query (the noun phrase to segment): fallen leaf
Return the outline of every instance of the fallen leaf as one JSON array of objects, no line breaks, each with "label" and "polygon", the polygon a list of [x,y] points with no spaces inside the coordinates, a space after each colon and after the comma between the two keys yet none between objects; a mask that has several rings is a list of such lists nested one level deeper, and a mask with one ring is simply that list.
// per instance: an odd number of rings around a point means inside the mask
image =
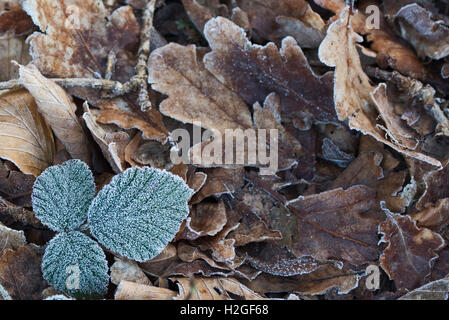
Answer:
[{"label": "fallen leaf", "polygon": [[234,279],[230,278],[223,278],[215,277],[213,278],[196,278],[192,279],[184,278],[171,278],[171,280],[177,283],[179,289],[179,293],[175,298],[175,300],[232,300],[232,296],[229,294],[236,295],[245,300],[262,300],[263,298]]},{"label": "fallen leaf", "polygon": [[419,227],[424,227],[432,230],[438,232],[440,231],[448,225],[449,225],[449,198],[439,200],[436,204],[431,204],[429,203],[425,206],[419,211],[411,214],[411,216],[416,222]]},{"label": "fallen leaf", "polygon": [[298,242],[293,244],[291,250],[296,257],[310,256],[319,260],[326,260],[333,259],[342,260],[357,265],[363,264],[377,260],[379,252],[377,246],[377,231],[378,219],[362,215],[374,207],[375,203],[375,191],[365,186],[355,186],[346,190],[337,189],[310,196],[302,196],[287,203],[289,207],[294,208],[294,214],[299,215],[298,224],[300,238]]},{"label": "fallen leaf", "polygon": [[[336,67],[335,80],[335,104],[338,116],[341,121],[348,120],[350,128],[355,129],[374,138],[379,141],[408,156],[413,157],[438,167],[442,166],[440,161],[418,151],[416,137],[411,128],[405,126],[400,118],[393,111],[393,107],[388,98],[386,84],[382,83],[374,87],[362,68],[356,44],[362,41],[362,37],[355,33],[350,25],[352,18],[349,8],[346,8],[338,19],[329,28],[326,37],[320,46],[319,51],[320,60],[329,66]],[[334,55],[335,50],[346,53],[342,55]],[[382,119],[384,123],[378,123],[378,118]]]},{"label": "fallen leaf", "polygon": [[381,241],[389,245],[383,252],[380,258],[381,265],[390,278],[394,280],[397,288],[415,289],[423,284],[424,278],[430,274],[431,268],[438,256],[437,252],[442,249],[445,245],[443,238],[438,234],[433,232],[429,229],[416,227],[416,223],[408,216],[402,216],[385,210],[387,216],[387,220],[379,225],[379,231],[383,236]]},{"label": "fallen leaf", "polygon": [[15,250],[22,246],[26,244],[26,240],[25,235],[23,231],[19,231],[12,229],[9,228],[0,223],[0,257],[2,256],[3,252],[10,249],[11,250]]},{"label": "fallen leaf", "polygon": [[35,99],[38,106],[39,111],[52,128],[56,136],[64,145],[71,156],[75,159],[80,159],[87,163],[91,163],[90,152],[87,139],[80,122],[75,113],[76,107],[72,100],[62,88],[52,81],[44,77],[35,66],[19,66],[20,82],[28,89]]},{"label": "fallen leaf", "polygon": [[421,287],[414,290],[399,298],[398,300],[447,300],[449,292],[449,280],[445,279],[441,279],[424,285]]},{"label": "fallen leaf", "polygon": [[24,90],[13,92],[5,92],[0,95],[0,136],[2,136],[0,144],[0,157],[12,161],[22,172],[36,176],[52,164],[55,151],[53,136],[50,128],[44,119],[38,112],[38,108],[32,96]]},{"label": "fallen leaf", "polygon": [[148,278],[145,274],[140,268],[137,263],[123,259],[115,258],[115,262],[110,268],[110,272],[111,282],[119,286],[122,281],[127,281],[132,282],[138,284],[148,285],[152,285],[151,281]]},{"label": "fallen leaf", "polygon": [[167,289],[153,286],[149,285],[141,284],[123,280],[118,286],[114,296],[114,300],[172,300],[177,294],[177,292],[172,290]]},{"label": "fallen leaf", "polygon": [[41,262],[41,256],[37,255],[34,250],[27,245],[19,247],[17,250],[6,249],[0,259],[0,283],[8,292],[14,300],[40,300],[42,290],[48,286],[45,280],[43,279],[40,266]]}]

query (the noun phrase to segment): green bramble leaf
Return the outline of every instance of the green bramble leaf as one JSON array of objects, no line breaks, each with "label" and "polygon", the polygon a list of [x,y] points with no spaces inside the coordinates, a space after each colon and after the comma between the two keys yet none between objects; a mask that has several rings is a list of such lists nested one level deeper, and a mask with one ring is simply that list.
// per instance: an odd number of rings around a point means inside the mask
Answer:
[{"label": "green bramble leaf", "polygon": [[110,184],[104,187],[93,201],[88,211],[88,221],[92,235],[107,248],[120,255],[133,260],[141,262],[149,260],[158,255],[174,237],[179,230],[182,222],[189,214],[188,202],[193,192],[182,179],[166,171],[146,167],[144,168],[131,168],[113,178]]},{"label": "green bramble leaf", "polygon": [[32,199],[33,209],[38,219],[45,225],[57,232],[65,232],[73,230],[79,227],[86,219],[89,206],[93,199],[95,194],[95,185],[92,173],[87,165],[83,162],[79,160],[70,160],[61,165],[53,166],[46,169],[37,179],[33,188]]},{"label": "green bramble leaf", "polygon": [[97,243],[82,233],[77,231],[73,231],[68,233],[60,233],[49,242],[47,246],[43,257],[42,266],[43,277],[58,291],[64,292],[76,298],[97,298],[103,296],[107,291],[109,281],[108,270],[108,266],[104,252]]}]

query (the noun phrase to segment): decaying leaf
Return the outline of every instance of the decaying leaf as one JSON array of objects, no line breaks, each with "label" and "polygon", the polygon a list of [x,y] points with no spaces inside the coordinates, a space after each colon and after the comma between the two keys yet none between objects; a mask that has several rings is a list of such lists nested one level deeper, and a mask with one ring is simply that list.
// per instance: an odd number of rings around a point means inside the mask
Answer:
[{"label": "decaying leaf", "polygon": [[28,89],[35,99],[38,106],[39,111],[43,116],[52,128],[56,136],[63,143],[67,150],[74,159],[80,159],[87,163],[91,163],[90,155],[90,151],[88,147],[88,142],[80,122],[76,115],[76,107],[71,98],[62,88],[52,81],[44,77],[35,66],[19,66],[20,80],[27,89]]},{"label": "decaying leaf", "polygon": [[[336,67],[335,76],[335,87],[334,91],[336,108],[338,117],[341,121],[348,120],[350,127],[373,137],[377,140],[408,156],[412,157],[436,166],[441,167],[440,161],[422,153],[417,150],[416,134],[409,128],[405,126],[399,116],[394,113],[393,106],[387,96],[386,85],[381,83],[377,87],[372,85],[370,80],[363,70],[361,64],[358,52],[355,44],[362,41],[362,37],[355,33],[351,26],[351,17],[349,8],[346,8],[338,19],[329,27],[326,38],[321,44],[319,51],[320,60],[329,66]],[[334,51],[343,52],[339,55],[335,55]],[[378,118],[382,119],[383,123],[378,123]]]},{"label": "decaying leaf", "polygon": [[36,176],[52,164],[55,149],[52,131],[44,119],[38,112],[38,108],[32,96],[24,90],[13,92],[5,92],[0,95],[0,157],[12,161],[22,172]]},{"label": "decaying leaf", "polygon": [[41,258],[30,245],[20,246],[17,250],[6,249],[0,259],[0,283],[8,292],[13,299],[22,300],[33,300],[40,299],[42,290],[47,287],[47,282],[43,279],[40,267],[41,262]]},{"label": "decaying leaf", "polygon": [[179,293],[175,298],[175,300],[231,300],[232,295],[238,296],[242,299],[249,300],[259,300],[264,299],[260,295],[247,288],[236,280],[231,278],[221,278],[218,277],[214,278],[195,278],[191,280],[186,278],[170,278],[178,284]]},{"label": "decaying leaf", "polygon": [[0,223],[0,258],[1,256],[5,250],[12,249],[10,250],[15,250],[22,246],[26,244],[26,239],[23,231],[19,231],[11,229],[7,227]]},{"label": "decaying leaf", "polygon": [[379,231],[383,236],[381,241],[387,243],[388,247],[384,250],[380,258],[381,265],[390,278],[395,280],[395,284],[399,288],[413,289],[418,287],[423,284],[424,278],[430,274],[431,267],[438,256],[437,252],[442,249],[445,245],[443,238],[438,234],[433,232],[429,229],[417,227],[415,222],[410,217],[392,213],[386,210],[387,220],[379,225]]},{"label": "decaying leaf", "polygon": [[133,282],[124,280],[122,280],[118,286],[114,296],[115,300],[170,300],[174,298],[177,294],[177,292],[172,290],[167,289]]},{"label": "decaying leaf", "polygon": [[398,300],[447,300],[449,292],[449,280],[445,279],[441,279],[424,285],[422,287],[418,288],[399,298]]},{"label": "decaying leaf", "polygon": [[123,281],[135,282],[136,284],[151,285],[153,284],[151,282],[145,274],[135,262],[123,259],[115,258],[115,262],[110,268],[111,283],[118,285]]}]

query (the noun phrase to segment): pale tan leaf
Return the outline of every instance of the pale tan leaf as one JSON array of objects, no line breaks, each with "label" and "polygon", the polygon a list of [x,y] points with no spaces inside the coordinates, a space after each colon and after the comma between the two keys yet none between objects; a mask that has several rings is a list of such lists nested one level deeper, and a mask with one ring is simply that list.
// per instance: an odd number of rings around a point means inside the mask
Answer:
[{"label": "pale tan leaf", "polygon": [[119,285],[114,296],[115,300],[170,300],[174,298],[177,293],[171,290],[148,285],[140,284],[124,280],[119,283]]},{"label": "pale tan leaf", "polygon": [[212,278],[197,278],[193,279],[183,278],[171,278],[171,280],[176,281],[179,289],[179,293],[175,298],[175,300],[232,300],[230,293],[238,296],[247,300],[260,300],[264,299],[263,297],[249,289],[238,281],[232,278],[223,278],[216,277]]},{"label": "pale tan leaf", "polygon": [[45,169],[52,164],[55,151],[53,136],[50,128],[43,118],[38,112],[36,104],[32,96],[25,90],[13,92],[5,92],[0,95],[0,157],[11,161],[16,164],[22,172],[37,176]]},{"label": "pale tan leaf", "polygon": [[71,156],[75,159],[80,159],[87,163],[91,163],[89,145],[80,122],[75,113],[76,107],[72,100],[62,88],[52,81],[44,77],[34,65],[20,66],[19,71],[21,83],[28,89],[35,99],[37,103],[40,112],[52,128],[56,136],[64,145]]}]

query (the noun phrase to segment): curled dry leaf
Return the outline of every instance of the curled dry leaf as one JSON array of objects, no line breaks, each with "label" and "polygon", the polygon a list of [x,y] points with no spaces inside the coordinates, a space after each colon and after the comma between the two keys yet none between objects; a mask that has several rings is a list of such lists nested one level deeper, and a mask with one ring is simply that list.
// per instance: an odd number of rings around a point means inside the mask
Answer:
[{"label": "curled dry leaf", "polygon": [[403,216],[386,211],[387,216],[387,220],[379,225],[379,231],[383,236],[381,241],[387,243],[388,247],[384,250],[380,258],[381,265],[390,278],[394,280],[397,288],[413,289],[418,287],[423,284],[423,279],[430,274],[434,262],[438,257],[437,252],[445,246],[445,241],[439,234],[435,233],[428,229],[416,227],[416,223],[408,216]]},{"label": "curled dry leaf", "polygon": [[42,116],[38,113],[38,108],[32,96],[25,90],[13,92],[5,92],[0,95],[0,157],[12,161],[22,172],[36,176],[52,164],[55,151],[53,136],[51,129]]},{"label": "curled dry leaf", "polygon": [[135,262],[123,259],[115,258],[115,262],[110,268],[111,283],[118,285],[123,281],[128,281],[133,282],[139,284],[148,285],[152,285],[151,281],[148,278],[145,274]]},{"label": "curled dry leaf", "polygon": [[424,227],[432,230],[438,232],[444,228],[449,225],[449,198],[439,200],[436,204],[428,204],[421,210],[410,215],[416,222],[419,227]]},{"label": "curled dry leaf", "polygon": [[[399,116],[394,113],[394,108],[388,98],[386,85],[382,83],[376,87],[372,85],[370,80],[362,68],[359,55],[355,44],[362,41],[362,37],[355,33],[351,26],[351,17],[349,8],[346,8],[339,17],[329,28],[326,37],[319,47],[319,56],[321,61],[331,67],[336,67],[335,76],[335,86],[334,90],[335,102],[338,118],[342,121],[348,120],[350,128],[355,129],[374,138],[379,141],[406,155],[439,167],[443,166],[437,159],[417,151],[417,141],[416,133],[410,128],[405,126]],[[334,55],[335,51],[341,52],[345,54]],[[384,123],[378,123],[378,118],[382,119]]]},{"label": "curled dry leaf", "polygon": [[223,278],[215,277],[213,278],[196,278],[192,279],[184,278],[171,278],[171,280],[176,282],[179,289],[179,293],[175,298],[175,300],[232,300],[231,295],[236,295],[245,300],[260,300],[264,299],[263,297],[249,289],[233,278]]},{"label": "curled dry leaf", "polygon": [[425,8],[416,3],[411,3],[401,8],[395,15],[396,20],[399,22],[402,37],[408,40],[414,47],[420,56],[426,56],[433,59],[441,59],[449,55],[449,25],[445,25],[441,19]]},{"label": "curled dry leaf", "polygon": [[81,124],[75,113],[76,107],[72,100],[62,88],[52,81],[44,77],[34,65],[19,66],[20,82],[28,89],[35,99],[40,112],[52,128],[57,138],[62,142],[69,153],[75,159],[79,159],[87,163],[91,163],[89,145]]},{"label": "curled dry leaf", "polygon": [[8,292],[13,300],[37,300],[41,299],[41,292],[48,286],[46,281],[43,279],[40,267],[41,261],[41,255],[40,257],[30,245],[20,246],[17,250],[6,249],[0,259],[0,283]]},{"label": "curled dry leaf", "polygon": [[172,290],[167,289],[153,286],[149,285],[141,284],[129,281],[123,280],[118,286],[114,296],[114,300],[170,300],[174,298],[177,294],[177,292]]},{"label": "curled dry leaf", "polygon": [[[369,28],[367,22],[368,18],[363,12],[363,6],[360,11],[356,12],[351,21],[351,25],[357,33],[364,35],[371,44],[370,48],[377,53],[377,61],[383,66],[392,68],[406,75],[423,80],[427,78],[427,71],[414,52],[409,48],[401,43],[394,34],[385,27],[386,23],[381,20],[380,28]],[[338,16],[344,11],[347,2],[344,0],[313,0],[319,5],[332,11]]]},{"label": "curled dry leaf", "polygon": [[122,172],[126,169],[125,154],[125,149],[131,140],[128,133],[121,131],[114,125],[107,125],[101,124],[96,121],[99,115],[99,110],[90,109],[87,102],[84,104],[86,111],[83,115],[84,120],[93,137],[102,150],[103,154],[113,169],[116,173]]}]

